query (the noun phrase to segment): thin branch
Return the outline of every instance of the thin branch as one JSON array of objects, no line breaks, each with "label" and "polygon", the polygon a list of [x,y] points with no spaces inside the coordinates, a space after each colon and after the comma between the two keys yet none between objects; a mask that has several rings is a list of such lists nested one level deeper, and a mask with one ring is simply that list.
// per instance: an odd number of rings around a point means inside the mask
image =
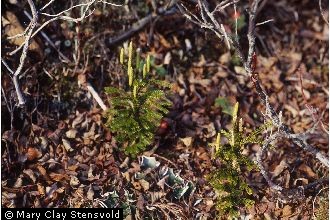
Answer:
[{"label": "thin branch", "polygon": [[238,20],[237,7],[235,3],[234,5],[234,11],[235,25],[235,38],[238,38]]},{"label": "thin branch", "polygon": [[[40,13],[43,15],[51,17],[57,17],[65,13],[66,12],[70,11],[75,8],[80,7],[88,6],[87,7],[87,9],[96,2],[97,3],[101,3],[109,5],[118,7],[123,6],[123,5],[112,3],[102,0],[92,0],[86,3],[83,3],[75,5],[67,9],[62,11],[57,14]],[[46,7],[54,1],[52,1],[48,3],[40,10],[42,10]]]},{"label": "thin branch", "polygon": [[274,141],[281,136],[281,134],[277,132],[271,136],[266,140],[261,148],[261,150],[257,153],[256,162],[261,173],[267,182],[270,187],[274,190],[279,191],[283,191],[283,188],[280,186],[274,183],[268,175],[268,173],[265,169],[262,162],[262,157],[264,154],[269,145]]},{"label": "thin branch", "polygon": [[42,11],[55,1],[56,0],[51,0],[41,8],[40,11]]},{"label": "thin branch", "polygon": [[118,7],[123,6],[123,4],[117,4],[105,1],[106,0],[100,0],[97,2],[103,2],[101,3],[105,4]]},{"label": "thin branch", "polygon": [[9,113],[12,115],[12,110],[9,105],[5,92],[2,86],[1,87],[2,94],[4,98],[4,100],[5,102]]},{"label": "thin branch", "polygon": [[12,74],[13,76],[14,72],[2,58],[1,59],[2,62],[10,73],[11,74]]},{"label": "thin branch", "polygon": [[108,109],[104,103],[103,101],[95,90],[89,82],[87,82],[86,86],[88,90],[96,101],[100,106],[104,112],[105,111]]},{"label": "thin branch", "polygon": [[166,5],[166,7],[158,9],[158,11],[156,14],[154,13],[149,14],[133,24],[128,30],[122,33],[115,37],[111,38],[107,44],[107,46],[112,46],[129,38],[141,30],[152,21],[155,20],[159,19],[161,16],[165,16],[170,15],[176,12],[175,10],[171,10],[175,7],[176,1],[171,1],[170,4]]},{"label": "thin branch", "polygon": [[84,10],[88,9],[87,10],[91,7],[90,6],[97,0],[93,0],[91,1],[87,2],[89,3],[85,3],[74,5],[71,7],[62,11],[57,14],[53,14],[43,13],[40,14],[51,17],[58,17],[65,13],[66,12],[73,10],[74,8],[86,6],[88,7]]},{"label": "thin branch", "polygon": [[155,18],[158,16],[156,15],[150,14],[138,21],[134,24],[132,26],[130,29],[113,38],[109,40],[108,46],[111,46],[123,41],[126,39],[127,39],[142,29]]},{"label": "thin branch", "polygon": [[[46,34],[45,32],[41,30],[41,32],[40,32],[43,38],[48,42],[50,46],[54,48],[58,53],[61,58],[65,60],[64,61],[68,63],[69,61],[70,63],[70,59],[65,56],[55,45],[51,40]],[[24,13],[31,21],[32,19],[32,18],[30,14],[26,11],[24,9]],[[37,25],[41,26],[38,24],[37,24]]]},{"label": "thin branch", "polygon": [[[223,24],[218,22],[216,18],[215,20],[214,13],[216,11],[210,12],[204,1],[200,0],[198,0],[198,4],[200,8],[201,14],[201,19],[197,17],[194,13],[190,12],[183,4],[177,5],[182,14],[192,22],[198,25],[202,28],[206,28],[210,30],[215,33],[218,38],[222,40],[225,38],[226,44],[228,48],[229,49],[230,49],[230,45],[232,42],[232,40],[227,33],[225,29]],[[217,7],[222,9],[222,10],[226,7],[233,4],[227,4],[220,7],[220,3]],[[235,3],[238,1],[235,1],[231,3]],[[211,22],[207,21],[210,20]]]},{"label": "thin branch", "polygon": [[324,14],[324,12],[322,6],[322,0],[319,0],[319,6],[321,15],[323,19],[327,24],[329,27],[329,23]]},{"label": "thin branch", "polygon": [[267,23],[272,22],[275,20],[273,19],[268,19],[268,20],[261,22],[257,23],[256,26],[259,26]]},{"label": "thin branch", "polygon": [[14,73],[13,80],[18,99],[18,104],[21,106],[25,104],[25,100],[18,81],[18,77],[21,72],[24,65],[27,54],[27,52],[31,38],[33,31],[36,26],[38,18],[37,12],[34,4],[32,0],[28,0],[29,5],[33,16],[31,22],[30,28],[28,32],[27,33],[27,37],[26,35],[22,53],[20,58],[20,62],[18,67]]},{"label": "thin branch", "polygon": [[[13,36],[10,36],[6,39],[10,39],[8,40],[13,39],[23,37],[25,36],[27,32],[30,28],[31,24],[31,21],[30,21],[29,25],[27,27],[23,32],[24,33],[17,34]],[[31,20],[33,19],[29,19]]]},{"label": "thin branch", "polygon": [[[249,48],[248,53],[247,60],[246,62],[248,67],[251,67],[252,62],[252,58],[255,51],[255,23],[257,10],[260,0],[254,0],[252,3],[251,8],[249,14],[249,18],[248,37]],[[248,72],[249,75],[253,74],[251,73],[253,72]],[[248,69],[251,70],[251,68]]]},{"label": "thin branch", "polygon": [[240,1],[238,0],[234,0],[236,1],[230,0],[226,0],[228,1],[224,1],[218,4],[215,8],[211,13],[213,14],[218,11],[222,11],[227,7],[231,5],[234,5],[235,8],[235,4]]}]

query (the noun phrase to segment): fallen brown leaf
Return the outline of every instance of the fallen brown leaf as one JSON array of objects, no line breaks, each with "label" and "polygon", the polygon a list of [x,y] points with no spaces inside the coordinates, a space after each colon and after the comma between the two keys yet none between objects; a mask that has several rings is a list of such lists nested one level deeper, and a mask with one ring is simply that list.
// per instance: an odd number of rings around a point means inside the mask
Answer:
[{"label": "fallen brown leaf", "polygon": [[33,147],[29,147],[26,154],[27,156],[27,160],[31,161],[39,158],[43,155],[42,154],[40,151]]}]

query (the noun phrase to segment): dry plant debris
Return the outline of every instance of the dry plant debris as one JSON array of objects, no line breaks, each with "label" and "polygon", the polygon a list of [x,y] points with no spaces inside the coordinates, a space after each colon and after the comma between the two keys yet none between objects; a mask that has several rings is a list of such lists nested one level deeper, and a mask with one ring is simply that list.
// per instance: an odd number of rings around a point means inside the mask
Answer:
[{"label": "dry plant debris", "polygon": [[[269,97],[268,101],[294,133],[306,135],[307,143],[322,153],[328,155],[329,85],[329,49],[328,2],[323,0],[316,3],[308,1],[249,1],[258,3],[255,33],[255,53],[251,53],[245,67],[233,51],[232,36],[239,35],[242,50],[248,52],[249,12],[252,5],[244,1],[208,1],[204,8],[200,0],[178,1],[129,1],[123,5],[121,1],[95,1],[91,0],[83,1],[83,7],[73,7],[67,2],[13,1],[7,0],[2,3],[2,86],[1,169],[2,207],[124,207],[126,218],[181,219],[227,219],[227,216],[219,216],[216,209],[217,195],[206,177],[221,166],[221,161],[214,159],[212,149],[207,145],[215,140],[218,131],[230,129],[230,114],[234,103],[239,102],[239,115],[249,133],[263,124],[268,112],[255,91],[254,81],[244,75],[247,68],[258,73],[258,79]],[[263,167],[268,173],[268,180],[257,170],[250,172],[242,170],[255,202],[250,209],[239,208],[241,219],[324,219],[328,202],[328,168],[312,155],[297,146],[286,137],[282,137],[261,156]],[[109,106],[104,88],[110,86],[123,87],[126,81],[118,59],[121,46],[127,47],[130,40],[144,52],[150,52],[153,77],[173,83],[170,99],[173,105],[170,111],[162,120],[156,132],[153,144],[136,158],[130,158],[122,152],[116,140],[116,135],[105,126],[104,110]],[[182,15],[182,10],[191,11],[190,18],[218,5],[212,16],[218,16],[219,28],[216,34],[212,33],[212,21],[204,14],[206,22],[200,17],[205,29],[191,22]],[[246,146],[242,153],[254,161],[263,146],[255,144]],[[280,193],[269,186],[269,182],[284,189],[296,189]]]}]

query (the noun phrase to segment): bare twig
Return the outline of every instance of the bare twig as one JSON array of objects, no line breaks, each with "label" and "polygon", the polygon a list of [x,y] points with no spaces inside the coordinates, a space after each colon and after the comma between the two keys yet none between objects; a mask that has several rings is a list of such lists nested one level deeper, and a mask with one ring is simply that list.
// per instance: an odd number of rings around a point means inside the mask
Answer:
[{"label": "bare twig", "polygon": [[[251,71],[252,61],[253,55],[255,51],[255,23],[257,10],[260,0],[254,0],[251,5],[251,8],[249,14],[249,20],[248,35],[248,39],[249,47],[247,59],[245,62],[246,62],[246,66],[250,67],[247,69]],[[248,72],[249,75],[253,74],[251,73],[253,72]]]},{"label": "bare twig", "polygon": [[175,10],[171,10],[173,9],[175,4],[176,4],[176,0],[173,0],[163,8],[158,9],[157,13],[152,13],[144,17],[132,25],[131,28],[122,33],[115,37],[111,38],[107,44],[108,46],[112,46],[125,40],[129,38],[141,30],[154,20],[158,20],[161,16],[171,15],[171,14],[175,13]]},{"label": "bare twig", "polygon": [[[201,0],[198,0],[199,10],[200,8],[201,14],[201,18],[200,18],[193,13],[188,10],[183,4],[178,5],[179,10],[180,10],[187,19],[203,28],[209,29],[210,30],[215,33],[218,38],[222,40],[225,39],[227,47],[230,49],[230,45],[232,42],[232,40],[227,33],[223,25],[223,23],[219,23],[217,19],[214,16],[214,12],[221,9],[222,11],[223,9],[232,4],[225,4],[223,5],[220,3],[213,12],[210,12],[208,8],[205,3]],[[233,3],[236,2],[237,1],[233,1]]]},{"label": "bare twig", "polygon": [[329,23],[324,14],[324,12],[322,6],[322,0],[319,0],[319,6],[321,15],[323,19],[327,24],[329,27]]},{"label": "bare twig", "polygon": [[235,3],[234,5],[234,10],[235,24],[235,38],[238,38],[238,18],[237,7]]},{"label": "bare twig", "polygon": [[134,23],[130,29],[115,37],[109,40],[109,43],[106,45],[110,46],[114,45],[127,39],[134,35],[134,34],[142,29],[154,19],[159,15],[150,14],[148,15],[135,23]]},{"label": "bare twig", "polygon": [[[65,62],[70,62],[69,58],[66,57],[55,45],[51,40],[46,34],[44,31],[41,31],[41,34],[44,39],[48,42],[50,46],[54,48],[58,53],[61,58],[64,59]],[[24,10],[24,14],[31,20],[32,20],[32,18],[30,14],[28,12]],[[37,24],[37,25],[41,26],[38,24]]]},{"label": "bare twig", "polygon": [[55,1],[56,0],[51,0],[41,8],[40,11],[42,11]]},{"label": "bare twig", "polygon": [[66,12],[73,10],[73,9],[78,7],[82,7],[86,6],[86,9],[84,10],[85,12],[87,8],[87,11],[90,7],[95,1],[96,0],[91,0],[93,1],[88,1],[90,2],[80,4],[74,5],[71,7],[60,12],[61,13],[56,14],[40,13],[43,15],[51,17],[59,17]]},{"label": "bare twig", "polygon": [[9,105],[5,92],[2,86],[1,88],[2,94],[4,98],[5,104],[6,102],[6,106],[7,108],[9,113],[12,115],[13,110]]},{"label": "bare twig", "polygon": [[[97,3],[109,4],[108,5],[119,7],[124,5],[120,4],[117,4],[108,2],[104,0],[92,0],[86,3],[83,3],[75,5],[65,10],[64,10],[57,14],[55,14],[41,13],[41,14],[52,17],[57,17],[61,15],[66,12],[70,11],[75,8],[80,7],[86,6],[88,9],[92,4]],[[40,11],[41,11],[50,5],[55,0],[52,0],[44,6]]]},{"label": "bare twig", "polygon": [[18,81],[18,77],[21,72],[24,65],[27,54],[27,52],[33,31],[36,26],[38,18],[37,12],[34,4],[32,0],[28,0],[29,5],[32,13],[32,19],[29,28],[30,28],[26,35],[22,53],[20,58],[20,62],[18,67],[15,72],[13,76],[13,80],[18,99],[19,102],[18,103],[20,106],[25,104],[25,100]]},{"label": "bare twig", "polygon": [[4,65],[10,73],[11,74],[12,74],[13,76],[14,72],[5,61],[1,58],[1,60]]},{"label": "bare twig", "polygon": [[273,189],[277,191],[282,191],[283,189],[282,187],[274,183],[268,175],[268,173],[265,169],[262,162],[262,157],[269,145],[274,141],[281,136],[281,134],[277,132],[269,137],[264,143],[260,151],[257,153],[256,158],[256,164],[257,164],[259,168],[261,173],[267,182],[269,186]]},{"label": "bare twig", "polygon": [[[8,110],[10,114],[11,128],[12,130],[13,128],[13,118],[14,110],[15,106],[13,106],[12,101],[13,100],[9,99],[10,102],[8,102],[8,100],[6,96],[6,94],[3,87],[1,85],[2,94]],[[4,65],[10,73],[12,75],[8,75],[12,78],[12,76],[14,73],[13,71],[3,59],[1,57],[1,60]]]},{"label": "bare twig", "polygon": [[95,90],[88,81],[86,85],[86,86],[88,90],[96,101],[100,106],[104,112],[105,110],[106,112],[107,108],[103,101]]},{"label": "bare twig", "polygon": [[272,22],[275,20],[273,19],[269,19],[267,20],[262,22],[256,23],[256,26],[259,26],[267,23]]}]

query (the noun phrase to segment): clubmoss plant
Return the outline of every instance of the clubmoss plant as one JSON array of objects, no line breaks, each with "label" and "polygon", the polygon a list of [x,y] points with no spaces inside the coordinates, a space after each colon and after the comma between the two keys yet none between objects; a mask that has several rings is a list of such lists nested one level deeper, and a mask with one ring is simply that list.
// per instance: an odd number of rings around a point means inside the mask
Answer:
[{"label": "clubmoss plant", "polygon": [[[230,218],[234,218],[239,216],[239,207],[249,207],[255,203],[251,198],[252,190],[246,182],[243,174],[242,169],[246,169],[250,172],[255,167],[254,163],[246,156],[242,154],[242,152],[247,143],[262,143],[262,139],[260,135],[265,129],[271,125],[271,123],[265,123],[265,124],[248,135],[245,136],[242,119],[238,120],[237,116],[239,103],[236,103],[232,111],[232,128],[228,131],[222,130],[217,134],[216,141],[210,145],[215,148],[215,158],[220,159],[221,167],[214,172],[208,177],[211,184],[217,193],[218,199],[216,206],[221,216],[227,216]],[[224,145],[221,145],[221,134],[226,138],[228,143]]]},{"label": "clubmoss plant", "polygon": [[160,123],[163,116],[168,113],[168,108],[172,104],[166,97],[164,89],[170,87],[170,84],[164,81],[156,80],[151,77],[150,55],[147,55],[146,60],[141,59],[139,50],[138,49],[134,58],[133,55],[133,46],[131,41],[128,48],[128,56],[125,56],[125,49],[121,47],[119,60],[126,72],[127,72],[128,84],[126,89],[113,87],[107,87],[105,90],[110,98],[110,107],[106,115],[108,120],[107,123],[112,132],[116,133],[115,138],[122,147],[125,147],[125,153],[134,156],[143,151],[153,142],[154,134]]}]

